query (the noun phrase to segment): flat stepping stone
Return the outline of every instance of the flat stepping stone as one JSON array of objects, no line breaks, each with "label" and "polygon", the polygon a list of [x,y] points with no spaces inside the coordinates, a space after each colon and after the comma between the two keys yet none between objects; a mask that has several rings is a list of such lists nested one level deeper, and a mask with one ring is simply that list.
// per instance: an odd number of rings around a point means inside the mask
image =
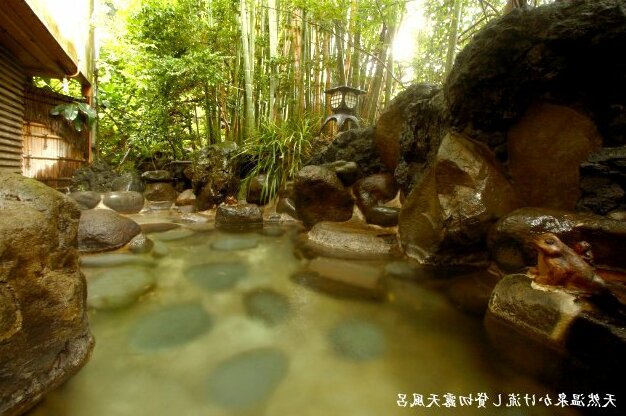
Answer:
[{"label": "flat stepping stone", "polygon": [[228,237],[223,237],[216,241],[212,243],[211,247],[215,250],[226,251],[232,251],[250,249],[257,247],[259,243],[259,239],[254,236],[226,236]]},{"label": "flat stepping stone", "polygon": [[291,305],[288,299],[283,295],[271,289],[258,289],[246,294],[243,301],[247,313],[250,317],[262,320],[269,325],[275,325],[287,319],[291,313]]},{"label": "flat stepping stone", "polygon": [[377,325],[364,320],[353,318],[339,324],[329,332],[329,339],[335,352],[341,357],[359,361],[364,361],[374,359],[379,357],[384,353],[386,346],[386,342],[384,334],[381,328]]},{"label": "flat stepping stone", "polygon": [[215,263],[208,263],[195,265],[188,268],[184,275],[195,284],[205,290],[212,292],[226,290],[234,287],[236,283],[248,276],[248,270],[246,265],[242,263],[228,262],[219,262]]},{"label": "flat stepping stone", "polygon": [[210,375],[208,383],[208,394],[211,401],[218,406],[229,409],[243,409],[262,404],[273,392],[284,379],[288,370],[288,360],[286,355],[280,350],[272,348],[260,348],[239,354],[219,364]]},{"label": "flat stepping stone", "polygon": [[161,241],[171,241],[180,240],[195,235],[195,232],[189,229],[183,228],[178,228],[178,229],[162,232],[151,237],[157,239]]},{"label": "flat stepping stone", "polygon": [[140,296],[153,288],[154,284],[154,278],[149,271],[143,268],[134,266],[134,267],[115,268],[104,272],[88,280],[88,295],[87,302],[88,306],[97,309],[113,309],[126,307],[132,305]]},{"label": "flat stepping stone", "polygon": [[133,254],[115,253],[104,254],[84,256],[80,256],[80,263],[81,267],[106,267],[125,266],[132,265],[154,267],[156,264],[154,260]]},{"label": "flat stepping stone", "polygon": [[386,298],[386,287],[383,274],[381,269],[368,264],[331,258],[318,257],[310,261],[307,269],[295,273],[291,278],[297,283],[323,293],[340,298],[355,298],[381,301]]},{"label": "flat stepping stone", "polygon": [[148,352],[154,352],[173,348],[190,342],[199,337],[210,329],[213,321],[210,315],[197,303],[186,303],[167,306],[157,311],[140,318],[131,330],[131,345],[137,349]]}]

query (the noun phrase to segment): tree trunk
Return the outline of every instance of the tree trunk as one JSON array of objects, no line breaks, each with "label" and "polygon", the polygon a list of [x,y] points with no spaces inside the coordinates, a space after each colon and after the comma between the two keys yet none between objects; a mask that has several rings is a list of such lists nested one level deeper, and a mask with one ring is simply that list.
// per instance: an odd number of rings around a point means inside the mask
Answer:
[{"label": "tree trunk", "polygon": [[461,19],[462,7],[462,0],[454,0],[453,7],[453,12],[452,19],[450,23],[449,35],[448,40],[448,47],[445,66],[445,73],[444,77],[448,77],[447,76],[452,68],[456,54],[456,48],[458,36],[459,24]]},{"label": "tree trunk", "polygon": [[244,121],[246,137],[251,135],[254,131],[255,122],[254,118],[253,95],[253,79],[252,64],[250,58],[250,48],[248,34],[248,25],[249,25],[246,6],[246,0],[240,0],[241,16],[241,33],[243,50],[242,51],[244,67],[245,87],[245,117]]}]

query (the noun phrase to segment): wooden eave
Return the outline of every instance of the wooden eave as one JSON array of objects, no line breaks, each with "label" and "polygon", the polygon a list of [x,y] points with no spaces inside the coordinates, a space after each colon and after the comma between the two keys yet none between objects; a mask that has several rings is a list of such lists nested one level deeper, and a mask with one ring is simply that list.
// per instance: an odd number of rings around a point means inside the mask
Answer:
[{"label": "wooden eave", "polygon": [[[3,0],[0,6],[0,44],[10,51],[17,59],[28,75],[60,78],[78,76],[78,67],[75,61],[61,46],[52,34],[24,0]],[[82,82],[85,77],[81,77]]]}]

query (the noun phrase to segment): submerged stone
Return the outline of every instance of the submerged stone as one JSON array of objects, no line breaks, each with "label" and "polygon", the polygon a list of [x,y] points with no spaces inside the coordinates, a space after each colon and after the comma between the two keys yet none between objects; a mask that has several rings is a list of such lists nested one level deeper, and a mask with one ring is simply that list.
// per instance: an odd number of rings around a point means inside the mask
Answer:
[{"label": "submerged stone", "polygon": [[190,267],[185,271],[185,276],[195,284],[208,291],[219,291],[232,288],[238,281],[247,277],[248,271],[245,264],[232,262],[219,262],[217,263],[210,263],[198,264]]},{"label": "submerged stone", "polygon": [[86,256],[82,256],[80,259],[80,265],[83,267],[108,267],[132,265],[145,266],[152,267],[156,265],[154,261],[148,258],[132,254],[116,253],[111,253],[107,254],[94,255]]},{"label": "submerged stone", "polygon": [[169,248],[164,242],[156,241],[155,240],[153,248],[151,253],[153,257],[157,258],[161,258],[166,256],[170,254],[171,250]]},{"label": "submerged stone", "polygon": [[163,232],[153,236],[153,238],[162,241],[173,241],[182,239],[187,238],[195,234],[192,230],[184,228],[180,228],[172,230]]},{"label": "submerged stone", "polygon": [[179,228],[180,226],[179,224],[171,223],[145,223],[140,225],[141,229],[143,233],[159,233]]},{"label": "submerged stone", "polygon": [[149,352],[170,349],[190,342],[197,338],[210,329],[212,322],[211,316],[207,314],[200,304],[194,303],[183,303],[185,304],[170,305],[140,318],[133,327],[131,333],[131,345],[138,349]]},{"label": "submerged stone", "polygon": [[154,278],[146,269],[139,267],[125,267],[108,270],[96,276],[88,281],[88,296],[87,303],[89,307],[100,309],[111,309],[127,307],[132,304],[143,294],[150,290],[154,285]]},{"label": "submerged stone", "polygon": [[271,348],[260,348],[239,354],[219,364],[213,371],[209,378],[208,389],[210,400],[221,407],[232,409],[242,409],[257,405],[267,399],[286,376],[288,368],[288,360],[285,354],[280,350]]},{"label": "submerged stone", "polygon": [[384,353],[386,346],[385,336],[381,328],[378,325],[356,318],[344,321],[332,329],[329,334],[329,338],[336,353],[345,358],[361,361],[374,359],[379,357]]},{"label": "submerged stone", "polygon": [[259,319],[264,321],[271,326],[277,324],[288,318],[291,312],[291,306],[289,300],[282,294],[270,289],[257,289],[245,295],[243,299],[247,314],[253,318]]},{"label": "submerged stone", "polygon": [[220,239],[211,244],[211,248],[216,250],[227,251],[241,250],[254,248],[258,246],[259,241],[257,237],[253,236],[228,236]]}]

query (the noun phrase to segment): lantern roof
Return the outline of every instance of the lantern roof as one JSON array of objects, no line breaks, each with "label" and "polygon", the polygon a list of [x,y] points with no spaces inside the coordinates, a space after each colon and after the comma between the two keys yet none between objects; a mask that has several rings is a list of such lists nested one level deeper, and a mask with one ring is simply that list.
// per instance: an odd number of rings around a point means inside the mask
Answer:
[{"label": "lantern roof", "polygon": [[328,89],[324,91],[327,94],[332,94],[339,91],[340,92],[344,93],[348,92],[352,92],[358,95],[365,94],[367,91],[345,85],[341,85],[343,86],[339,86]]}]

